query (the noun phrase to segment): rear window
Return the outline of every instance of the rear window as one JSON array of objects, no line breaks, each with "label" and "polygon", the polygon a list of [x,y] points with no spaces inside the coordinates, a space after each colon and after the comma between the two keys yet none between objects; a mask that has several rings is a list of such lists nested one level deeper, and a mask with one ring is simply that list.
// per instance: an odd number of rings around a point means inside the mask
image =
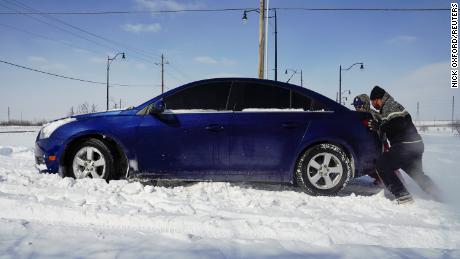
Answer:
[{"label": "rear window", "polygon": [[261,110],[283,110],[306,111],[319,111],[326,110],[324,105],[308,96],[299,93],[286,88],[265,84],[249,82],[237,82],[232,86],[231,90],[229,103],[235,111],[239,111],[260,109]]}]

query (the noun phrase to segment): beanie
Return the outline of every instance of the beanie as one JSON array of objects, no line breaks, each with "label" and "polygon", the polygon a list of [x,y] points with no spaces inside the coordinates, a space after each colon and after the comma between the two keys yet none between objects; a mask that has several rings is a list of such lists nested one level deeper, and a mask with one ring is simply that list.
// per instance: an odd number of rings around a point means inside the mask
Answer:
[{"label": "beanie", "polygon": [[384,94],[386,93],[385,90],[378,86],[375,86],[372,90],[370,95],[370,99],[372,100],[379,99],[383,98]]}]

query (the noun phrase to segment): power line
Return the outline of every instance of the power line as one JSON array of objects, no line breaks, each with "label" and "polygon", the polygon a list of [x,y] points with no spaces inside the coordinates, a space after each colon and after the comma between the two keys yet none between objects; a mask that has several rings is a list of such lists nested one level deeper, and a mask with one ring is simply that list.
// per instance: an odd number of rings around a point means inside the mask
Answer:
[{"label": "power line", "polygon": [[[88,31],[59,19],[49,15],[44,14],[46,15],[40,15],[50,20],[52,20],[60,23],[72,28],[73,29],[90,35],[93,37],[98,38],[105,41],[115,45],[119,45],[124,46],[124,47],[134,49],[132,50],[143,52],[148,54],[147,52],[127,45],[122,43],[117,42],[113,40],[100,36],[94,33]],[[27,10],[35,11],[39,11],[17,0],[5,0],[5,1],[21,7]],[[10,2],[12,1],[16,3],[14,3]],[[153,58],[151,57],[149,56],[149,58]]]},{"label": "power line", "polygon": [[[186,81],[180,79],[173,74],[168,71],[170,70],[165,70],[166,75],[167,74],[173,78],[179,83],[182,83]],[[164,87],[167,88],[169,87]],[[172,89],[171,87],[170,89]]]},{"label": "power line", "polygon": [[[40,15],[49,20],[55,21],[82,33],[84,33],[109,43],[115,46],[121,46],[138,54],[133,54],[143,60],[147,62],[152,63],[153,55],[147,51],[141,50],[123,43],[120,43],[110,39],[103,37],[71,24],[51,16],[46,14]],[[117,51],[116,49],[109,45],[98,42],[93,40],[60,27],[32,16],[24,12],[18,12],[20,13],[53,27],[57,28],[71,34],[72,35],[81,38],[98,45]],[[4,0],[7,2],[14,5],[24,9],[33,11],[37,11],[37,10],[18,1],[12,0],[16,3],[14,3],[8,0]],[[2,5],[8,9],[17,11],[19,10]]]},{"label": "power line", "polygon": [[[7,28],[36,36],[47,40],[54,41],[67,45],[74,48],[81,48],[80,46],[74,45],[73,44],[62,41],[56,41],[56,40],[42,35],[19,28],[9,25],[0,23],[0,26],[3,26]],[[131,83],[130,87],[146,87],[153,86],[157,87],[158,85],[139,84],[133,85]],[[96,54],[98,53],[96,51],[85,48],[87,50]],[[123,86],[125,85],[116,84],[113,84],[114,87]]]},{"label": "power line", "polygon": [[[115,49],[108,45],[100,43],[88,38],[81,35],[76,34],[73,32],[66,29],[60,27],[54,24],[52,24],[48,22],[38,18],[31,15],[26,14],[24,15],[39,22],[58,29],[67,33],[75,37],[77,37],[88,41],[97,45],[101,46],[105,49],[110,48],[108,49],[114,50],[116,50]],[[0,4],[0,6],[2,6],[8,9],[13,10],[17,10],[17,9]]]},{"label": "power line", "polygon": [[[39,15],[43,14],[54,15],[108,15],[131,14],[152,14],[169,13],[192,12],[214,12],[237,11],[243,11],[249,9],[255,9],[253,8],[224,8],[220,9],[189,9],[169,10],[135,11],[103,11],[91,12],[92,11],[83,12],[29,12],[25,14],[35,14]],[[23,13],[9,12],[2,12],[1,15],[14,15],[21,14]]]},{"label": "power line", "polygon": [[27,34],[33,35],[33,36],[45,39],[53,42],[57,42],[68,46],[74,48],[80,49],[84,49],[95,54],[99,53],[86,47],[84,48],[80,46],[67,42],[58,40],[45,36],[41,34],[36,33],[26,30],[13,26],[6,24],[4,24],[0,23],[0,27],[1,26]]},{"label": "power line", "polygon": [[[1,60],[0,61],[0,62],[6,64],[20,68],[40,73],[52,76],[71,80],[89,83],[101,85],[106,85],[106,82],[101,82],[90,80],[83,79],[74,77],[61,75],[44,71],[24,66],[12,63],[7,61]],[[112,84],[112,86],[127,87],[149,87],[156,86],[158,85],[138,84],[134,84],[130,85],[126,84]]]},{"label": "power line", "polygon": [[[73,44],[62,41],[58,41],[49,37],[43,36],[43,35],[32,32],[19,28],[6,24],[4,24],[0,23],[0,26],[4,26],[4,27],[24,33],[33,35],[37,37],[52,41],[55,41],[69,46],[75,48],[82,48],[81,46],[73,45]],[[168,62],[168,63],[174,71],[184,79],[185,80],[181,80],[176,77],[175,76],[170,74],[171,76],[180,82],[184,82],[192,80],[190,79],[192,78],[185,73],[186,72],[180,71],[179,67],[174,66],[173,64]],[[97,54],[97,51],[91,50],[85,47],[87,50],[96,54]],[[129,85],[132,86],[145,86],[143,85]],[[117,86],[117,83],[112,85]],[[157,62],[153,64],[157,65]]]},{"label": "power line", "polygon": [[172,69],[178,73],[178,75],[180,75],[186,82],[187,80],[190,81],[191,79],[191,77],[183,71],[185,69],[181,69],[176,63],[176,65],[172,63],[169,64]]},{"label": "power line", "polygon": [[[219,9],[190,9],[168,10],[135,11],[91,11],[77,12],[73,11],[65,12],[53,12],[49,11],[39,12],[29,12],[25,13],[13,12],[0,12],[0,15],[17,15],[21,14],[42,15],[109,15],[132,14],[151,14],[172,13],[195,12],[220,12],[239,11],[243,11],[251,9],[258,9],[256,8],[223,8]],[[292,11],[290,10],[307,11],[354,11],[377,12],[421,12],[444,11],[450,11],[450,8],[317,8],[295,7],[277,7],[275,8],[269,8],[270,10],[274,9],[281,10],[285,10]]]},{"label": "power line", "polygon": [[421,12],[442,11],[450,11],[450,8],[314,8],[294,7],[282,7],[278,8],[271,8],[269,9],[285,10],[289,10],[310,11],[356,11],[377,12]]}]

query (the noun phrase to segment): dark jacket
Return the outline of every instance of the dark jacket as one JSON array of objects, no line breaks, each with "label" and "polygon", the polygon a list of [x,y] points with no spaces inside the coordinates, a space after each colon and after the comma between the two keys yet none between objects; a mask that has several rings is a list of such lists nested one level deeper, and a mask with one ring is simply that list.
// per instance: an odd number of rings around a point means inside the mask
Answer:
[{"label": "dark jacket", "polygon": [[422,139],[413,123],[410,115],[406,109],[402,105],[397,102],[387,93],[385,93],[382,99],[383,102],[380,111],[381,120],[380,131],[385,134],[391,145],[402,143],[406,144],[413,143],[422,142]]}]

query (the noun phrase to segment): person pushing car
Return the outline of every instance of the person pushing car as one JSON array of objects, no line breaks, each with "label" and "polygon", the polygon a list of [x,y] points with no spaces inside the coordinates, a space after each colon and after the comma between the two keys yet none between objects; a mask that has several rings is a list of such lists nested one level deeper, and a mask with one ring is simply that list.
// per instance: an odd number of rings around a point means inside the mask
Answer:
[{"label": "person pushing car", "polygon": [[437,201],[441,201],[441,193],[431,179],[423,171],[422,162],[422,158],[424,150],[424,143],[415,126],[408,111],[383,89],[377,85],[371,91],[370,98],[373,107],[379,111],[380,117],[380,121],[374,119],[369,121],[369,128],[381,134],[385,134],[391,146],[388,152],[384,152],[379,158],[376,165],[377,172],[385,185],[391,193],[395,195],[398,203],[413,202],[413,198],[393,171],[402,169],[428,194]]},{"label": "person pushing car", "polygon": [[[366,94],[360,94],[354,98],[352,105],[354,106],[356,111],[360,112],[364,112],[369,114],[373,120],[381,121],[380,114],[374,110],[370,108],[370,97]],[[380,134],[380,132],[376,132],[379,138],[379,140],[382,144],[382,152],[388,152],[390,147],[386,138],[385,134]],[[382,181],[375,171],[367,175],[374,179],[374,184],[378,186],[384,185]],[[405,183],[403,179],[399,170],[393,171],[405,186]]]},{"label": "person pushing car", "polygon": [[[375,111],[370,108],[370,99],[368,95],[366,94],[360,94],[353,99],[353,101],[352,105],[354,106],[355,110],[359,112],[363,112],[369,114],[369,115],[371,119],[379,121],[380,119],[380,115]],[[380,185],[381,181],[379,177],[376,172],[369,172],[368,176],[374,179],[374,184],[376,185]],[[383,136],[380,136],[379,132],[375,132],[378,136],[380,141],[385,144],[386,141]]]}]

